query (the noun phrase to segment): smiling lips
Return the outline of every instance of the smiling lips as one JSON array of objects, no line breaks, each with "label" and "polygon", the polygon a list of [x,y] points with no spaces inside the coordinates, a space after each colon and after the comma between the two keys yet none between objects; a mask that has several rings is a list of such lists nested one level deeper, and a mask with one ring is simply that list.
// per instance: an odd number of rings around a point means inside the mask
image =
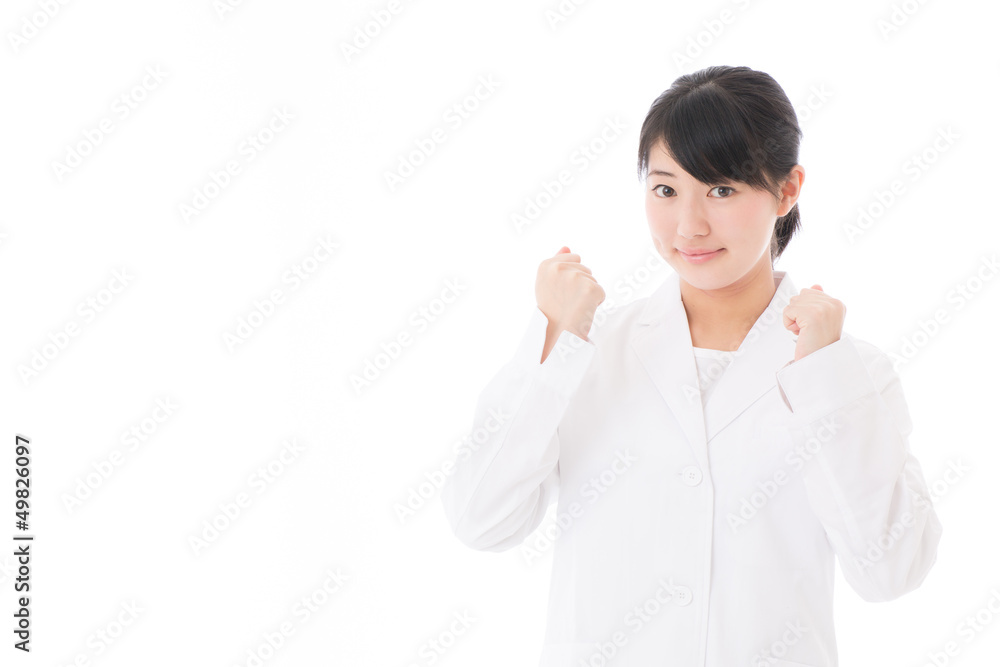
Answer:
[{"label": "smiling lips", "polygon": [[691,249],[684,250],[678,249],[684,259],[690,263],[703,263],[717,256],[726,249],[723,248],[712,250],[696,248],[689,248]]}]

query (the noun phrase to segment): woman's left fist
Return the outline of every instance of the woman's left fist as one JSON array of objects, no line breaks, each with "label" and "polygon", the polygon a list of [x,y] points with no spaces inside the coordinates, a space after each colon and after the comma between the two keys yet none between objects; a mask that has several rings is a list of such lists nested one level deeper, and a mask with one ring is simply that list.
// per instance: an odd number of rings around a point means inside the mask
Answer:
[{"label": "woman's left fist", "polygon": [[846,307],[842,302],[826,294],[820,285],[816,284],[809,288],[803,288],[799,295],[791,297],[788,304],[783,310],[783,323],[786,329],[798,335],[794,360],[796,361],[815,351],[840,339],[846,314]]}]

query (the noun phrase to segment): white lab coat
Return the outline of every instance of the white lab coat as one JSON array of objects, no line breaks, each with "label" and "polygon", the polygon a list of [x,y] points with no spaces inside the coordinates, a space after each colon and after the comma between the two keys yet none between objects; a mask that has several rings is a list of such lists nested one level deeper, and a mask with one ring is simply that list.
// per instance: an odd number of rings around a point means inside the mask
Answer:
[{"label": "white lab coat", "polygon": [[888,358],[876,347],[849,334],[793,363],[796,337],[782,325],[782,309],[798,291],[784,271],[775,271],[776,293],[715,386],[703,412],[691,338],[675,272],[652,294],[609,311],[605,320],[591,326],[587,342],[564,330],[544,364],[540,362],[547,320],[536,306],[515,354],[490,381],[478,398],[473,427],[492,436],[463,449],[441,493],[446,515],[458,539],[475,550],[504,551],[522,544],[540,525],[550,504],[558,500],[548,615],[541,667],[633,667],[834,666],[838,664],[833,618],[834,556],[851,587],[868,602],[891,600],[920,586],[934,562],[942,528],[932,505],[920,465],[910,452],[907,439],[912,427],[900,381]]}]

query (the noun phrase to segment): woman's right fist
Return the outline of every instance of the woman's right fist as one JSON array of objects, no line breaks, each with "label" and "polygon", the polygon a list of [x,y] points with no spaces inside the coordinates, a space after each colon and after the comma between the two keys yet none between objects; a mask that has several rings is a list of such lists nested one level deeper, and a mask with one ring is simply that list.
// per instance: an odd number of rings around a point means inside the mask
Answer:
[{"label": "woman's right fist", "polygon": [[580,256],[569,252],[569,247],[563,246],[556,255],[542,261],[538,269],[536,281],[536,298],[538,307],[548,319],[550,331],[557,337],[561,330],[569,331],[585,341],[598,306],[605,300],[606,294],[587,267],[580,263]]}]

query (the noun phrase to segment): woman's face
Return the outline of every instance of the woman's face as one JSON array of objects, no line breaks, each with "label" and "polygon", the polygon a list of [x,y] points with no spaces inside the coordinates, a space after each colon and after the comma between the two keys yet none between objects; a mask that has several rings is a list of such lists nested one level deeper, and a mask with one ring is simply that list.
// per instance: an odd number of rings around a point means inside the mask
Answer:
[{"label": "woman's face", "polygon": [[[647,218],[654,244],[658,252],[674,269],[684,281],[702,290],[720,289],[729,286],[756,270],[765,269],[771,276],[770,243],[777,217],[787,214],[797,197],[801,179],[790,179],[791,187],[786,186],[785,195],[779,203],[769,192],[752,189],[744,183],[734,181],[707,185],[696,180],[668,155],[662,140],[650,151],[645,203]],[[700,252],[716,251],[700,258],[684,255],[685,251]]]}]

